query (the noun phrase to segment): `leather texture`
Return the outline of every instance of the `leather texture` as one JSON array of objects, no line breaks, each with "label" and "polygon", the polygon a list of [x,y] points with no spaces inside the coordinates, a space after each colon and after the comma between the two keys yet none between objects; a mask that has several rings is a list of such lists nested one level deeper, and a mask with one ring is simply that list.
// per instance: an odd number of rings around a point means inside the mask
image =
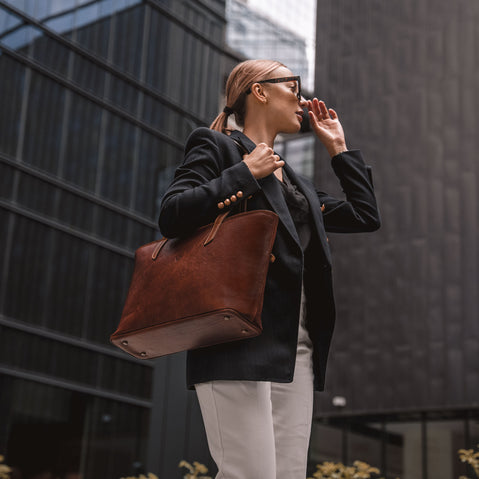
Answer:
[{"label": "leather texture", "polygon": [[201,228],[186,238],[163,239],[143,246],[136,251],[134,270],[126,301],[118,328],[110,338],[112,343],[137,358],[146,359],[256,336],[262,332],[261,316],[265,285],[278,223],[278,215],[265,209],[242,213],[226,218],[228,213],[220,214],[214,223]]}]

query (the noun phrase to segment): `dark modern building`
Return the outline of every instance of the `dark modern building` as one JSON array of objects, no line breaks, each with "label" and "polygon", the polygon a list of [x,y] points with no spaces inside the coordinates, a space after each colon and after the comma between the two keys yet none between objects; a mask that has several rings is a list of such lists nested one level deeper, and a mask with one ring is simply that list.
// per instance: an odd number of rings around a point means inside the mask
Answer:
[{"label": "dark modern building", "polygon": [[[183,354],[152,361],[135,360],[108,344],[108,337],[116,327],[130,279],[135,248],[159,236],[156,225],[159,202],[181,157],[185,138],[194,127],[209,124],[220,108],[224,77],[241,57],[225,44],[225,0],[0,0],[0,219],[2,226],[0,238],[0,451],[20,478],[113,479],[149,471],[164,479],[182,477],[177,464],[183,459],[205,463],[213,474],[196,397],[185,389]],[[478,176],[477,145],[479,5],[473,0],[452,3],[442,0],[343,1],[319,0],[318,7],[316,94],[340,112],[350,148],[360,148],[372,167],[384,224],[379,233],[329,237],[334,256],[338,320],[325,393],[318,394],[310,452],[311,471],[316,462],[361,459],[381,468],[388,479],[449,479],[466,473],[457,460],[456,449],[479,443]],[[277,146],[292,164],[331,192],[340,194],[324,152],[307,132]]]},{"label": "dark modern building", "polygon": [[225,2],[212,0],[179,1],[137,0],[1,1],[0,6],[0,170],[1,259],[0,352],[0,451],[22,479],[38,477],[72,477],[116,479],[149,470],[163,477],[181,477],[177,466],[181,459],[208,462],[207,447],[194,394],[186,392],[182,355],[151,362],[133,360],[107,342],[117,325],[132,269],[134,248],[159,236],[156,224],[159,202],[182,155],[184,139],[194,127],[208,124],[217,114],[224,74],[238,58],[224,50]]},{"label": "dark modern building", "polygon": [[[316,93],[340,111],[350,148],[360,148],[374,168],[374,179],[384,224],[379,232],[369,235],[345,236],[329,235],[333,252],[338,319],[327,382],[327,391],[319,397],[312,443],[311,459],[362,459],[380,467],[388,478],[421,479],[448,479],[474,473],[463,469],[456,454],[458,448],[475,447],[479,442],[479,236],[478,86],[479,3],[466,0],[461,2],[412,0],[346,2],[334,0],[318,1],[317,32]],[[317,149],[321,167],[316,169],[317,180],[333,192],[334,186],[323,152]]]}]

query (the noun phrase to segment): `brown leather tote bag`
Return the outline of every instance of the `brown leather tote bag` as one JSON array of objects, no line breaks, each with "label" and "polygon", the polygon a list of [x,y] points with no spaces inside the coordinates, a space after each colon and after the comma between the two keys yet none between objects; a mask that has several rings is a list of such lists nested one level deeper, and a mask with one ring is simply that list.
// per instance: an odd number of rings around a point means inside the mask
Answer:
[{"label": "brown leather tote bag", "polygon": [[262,331],[261,318],[264,291],[269,264],[275,258],[271,255],[279,218],[274,212],[266,210],[254,210],[226,217],[228,213],[220,214],[214,223],[199,229],[187,238],[164,239],[142,246],[136,251],[134,270],[126,301],[118,328],[110,338],[112,343],[137,358],[147,359],[187,350],[200,348],[259,335]]}]

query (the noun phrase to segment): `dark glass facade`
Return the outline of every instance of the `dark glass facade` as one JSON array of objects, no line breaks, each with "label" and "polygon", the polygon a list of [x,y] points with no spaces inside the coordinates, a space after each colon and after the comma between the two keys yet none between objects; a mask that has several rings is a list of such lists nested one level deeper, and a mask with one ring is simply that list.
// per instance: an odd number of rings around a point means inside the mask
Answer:
[{"label": "dark glass facade", "polygon": [[[316,92],[340,113],[349,148],[360,148],[371,165],[382,218],[382,229],[371,235],[344,236],[329,234],[334,260],[334,276],[338,318],[325,391],[317,399],[315,431],[312,450],[315,461],[331,458],[363,459],[383,468],[389,478],[417,479],[456,478],[463,473],[473,477],[458,461],[457,449],[475,447],[479,442],[479,318],[478,191],[479,165],[477,161],[479,96],[476,87],[479,69],[477,58],[479,3],[467,0],[459,2],[414,0],[348,2],[332,0],[320,0],[317,13]],[[330,192],[338,191],[323,151],[318,150],[317,180]],[[334,427],[336,440],[334,451],[320,438]],[[344,407],[334,406],[336,396],[344,399]]]},{"label": "dark glass facade", "polygon": [[185,391],[183,355],[150,362],[137,361],[112,347],[107,339],[116,328],[131,275],[135,248],[160,236],[156,224],[159,202],[182,155],[184,140],[194,127],[208,124],[217,113],[224,75],[237,58],[223,51],[224,24],[224,1],[87,0],[0,0],[0,183],[1,258],[0,337],[0,452],[19,477],[73,477],[114,479],[149,470],[163,477],[177,477],[180,459],[208,461],[207,448],[195,395]]}]

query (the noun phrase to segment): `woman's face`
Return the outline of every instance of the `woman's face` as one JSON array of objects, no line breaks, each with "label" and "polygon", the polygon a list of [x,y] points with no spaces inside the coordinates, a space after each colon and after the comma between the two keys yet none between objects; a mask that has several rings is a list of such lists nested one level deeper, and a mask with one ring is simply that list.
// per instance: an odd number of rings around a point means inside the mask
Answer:
[{"label": "woman's face", "polygon": [[[288,81],[279,83],[265,83],[263,84],[268,100],[268,107],[267,112],[270,125],[275,127],[276,133],[296,133],[300,130],[303,112],[303,107],[307,104],[303,98],[301,102],[297,98],[298,90],[298,85],[296,81]],[[287,67],[279,67],[272,73],[271,78],[289,77],[294,75]]]}]

